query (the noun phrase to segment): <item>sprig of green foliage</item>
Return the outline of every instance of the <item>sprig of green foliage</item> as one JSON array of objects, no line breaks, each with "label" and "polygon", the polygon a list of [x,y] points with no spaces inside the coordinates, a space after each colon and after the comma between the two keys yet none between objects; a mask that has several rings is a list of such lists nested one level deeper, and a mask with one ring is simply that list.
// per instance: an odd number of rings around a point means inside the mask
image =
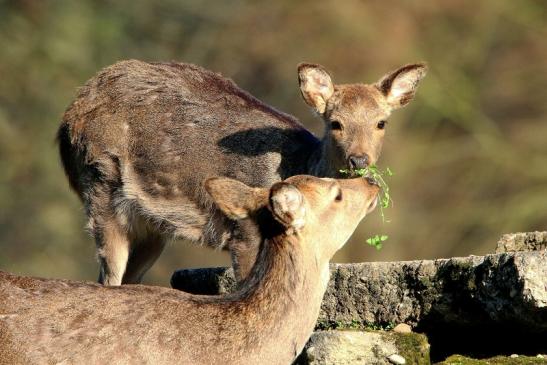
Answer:
[{"label": "sprig of green foliage", "polygon": [[367,239],[366,242],[370,245],[376,247],[376,249],[380,250],[382,247],[382,242],[386,241],[388,238],[388,236],[386,235],[376,235]]},{"label": "sprig of green foliage", "polygon": [[388,331],[392,330],[395,326],[394,322],[377,323],[373,323],[362,321],[363,320],[352,319],[351,321],[335,320],[322,320],[318,321],[316,325],[316,329],[321,330],[345,330],[349,329],[364,330],[377,330]]},{"label": "sprig of green foliage", "polygon": [[[370,177],[376,181],[380,187],[379,204],[380,202],[380,212],[383,222],[391,222],[385,218],[384,209],[389,207],[393,202],[391,198],[389,187],[384,178],[384,176],[393,176],[393,172],[388,167],[385,171],[380,169],[375,165],[371,165],[361,169],[350,170],[346,169],[340,170],[341,173],[352,176]],[[373,246],[378,250],[382,248],[382,243],[388,239],[388,235],[376,235],[367,239],[366,241],[369,245]]]}]

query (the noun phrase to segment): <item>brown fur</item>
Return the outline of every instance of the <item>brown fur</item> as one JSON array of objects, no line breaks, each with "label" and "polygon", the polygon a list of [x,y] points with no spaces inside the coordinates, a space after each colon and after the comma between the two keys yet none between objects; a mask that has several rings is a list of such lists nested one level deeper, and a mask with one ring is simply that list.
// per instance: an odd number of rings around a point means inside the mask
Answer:
[{"label": "brown fur", "polygon": [[[128,285],[121,287],[106,287],[96,284],[22,277],[0,272],[0,364],[193,364],[290,364],[299,353],[312,332],[329,278],[328,262],[349,237],[359,222],[376,204],[378,187],[370,184],[364,179],[337,180],[298,176],[259,191],[228,179],[210,181],[208,189],[220,195],[213,198],[228,211],[239,211],[238,219],[253,220],[264,238],[261,242],[256,264],[237,292],[222,296],[199,296],[165,288]],[[284,217],[282,225],[276,217]]]},{"label": "brown fur", "polygon": [[[245,277],[253,263],[260,237],[256,235],[256,228],[235,223],[219,213],[205,193],[203,182],[211,176],[227,176],[256,187],[264,187],[293,175],[307,173],[318,176],[337,177],[339,170],[353,164],[373,163],[379,158],[384,132],[375,127],[379,120],[387,117],[393,107],[388,101],[389,90],[376,85],[334,85],[326,71],[319,65],[303,64],[299,66],[300,85],[304,99],[325,119],[326,131],[323,140],[318,140],[293,117],[275,110],[239,88],[231,80],[194,65],[174,63],[148,63],[133,60],[120,62],[103,70],[83,86],[65,114],[58,135],[61,157],[71,185],[83,201],[89,221],[89,228],[95,238],[101,269],[99,281],[106,284],[137,283],[159,255],[168,239],[182,238],[220,248],[230,247],[238,278]],[[384,76],[394,85],[401,75],[414,80],[413,90],[425,72],[424,65],[409,65],[404,70]],[[344,126],[342,130],[331,131],[330,123],[335,119]]]}]

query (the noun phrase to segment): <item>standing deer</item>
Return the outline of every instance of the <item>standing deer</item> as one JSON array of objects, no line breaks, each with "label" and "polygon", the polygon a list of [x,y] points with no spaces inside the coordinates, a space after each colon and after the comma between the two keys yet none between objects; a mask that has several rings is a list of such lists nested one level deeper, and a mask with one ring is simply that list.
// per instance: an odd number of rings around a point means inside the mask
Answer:
[{"label": "standing deer", "polygon": [[425,64],[408,65],[386,75],[375,84],[334,85],[329,74],[321,65],[300,64],[297,70],[303,99],[324,119],[326,132],[319,141],[293,117],[275,110],[239,88],[230,80],[195,65],[175,63],[150,63],[132,60],[117,63],[104,69],[81,88],[76,99],[65,112],[58,134],[61,158],[70,183],[84,203],[90,230],[95,238],[100,266],[99,282],[105,284],[138,283],[162,252],[167,241],[172,238],[182,238],[220,248],[229,248],[237,278],[241,280],[247,275],[255,260],[258,240],[255,227],[239,224],[223,216],[212,204],[203,187],[203,181],[212,176],[227,176],[256,187],[267,187],[292,175],[309,174],[321,177],[338,177],[340,168],[359,169],[378,160],[385,131],[386,120],[392,110],[409,103],[426,71]]},{"label": "standing deer", "polygon": [[204,184],[220,210],[233,219],[253,222],[261,236],[256,263],[236,292],[221,296],[200,296],[166,288],[131,285],[120,287],[106,287],[96,284],[20,277],[0,272],[0,364],[267,364],[290,364],[301,351],[313,330],[329,279],[329,260],[345,243],[363,217],[375,207],[379,188],[367,179],[361,178],[338,180],[305,176],[296,176],[273,185],[270,189],[249,187],[240,182],[225,178],[211,178]]}]

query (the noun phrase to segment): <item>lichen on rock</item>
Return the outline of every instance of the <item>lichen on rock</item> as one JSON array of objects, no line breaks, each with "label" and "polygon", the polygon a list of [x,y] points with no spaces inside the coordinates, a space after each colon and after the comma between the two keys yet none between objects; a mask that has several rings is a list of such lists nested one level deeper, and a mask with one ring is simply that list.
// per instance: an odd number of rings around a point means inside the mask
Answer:
[{"label": "lichen on rock", "polygon": [[400,359],[404,359],[404,364],[426,365],[430,364],[429,355],[429,346],[426,336],[415,333],[403,334],[389,331],[330,330],[332,331],[318,331],[314,332],[301,355],[294,364],[301,365],[326,365],[369,364],[390,365],[397,361],[402,364]]}]

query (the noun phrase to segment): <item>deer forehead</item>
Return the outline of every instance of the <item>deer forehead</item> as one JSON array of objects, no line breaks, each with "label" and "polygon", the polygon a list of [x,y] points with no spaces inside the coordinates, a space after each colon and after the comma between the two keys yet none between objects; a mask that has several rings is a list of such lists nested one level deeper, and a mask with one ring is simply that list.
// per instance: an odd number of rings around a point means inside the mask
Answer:
[{"label": "deer forehead", "polygon": [[337,180],[330,178],[321,178],[309,175],[297,175],[289,178],[285,181],[293,185],[308,199],[323,199],[322,195],[329,190],[336,188],[338,185]]},{"label": "deer forehead", "polygon": [[347,85],[338,85],[333,96],[329,102],[326,115],[331,119],[340,118],[353,119],[356,123],[364,119],[369,120],[387,117],[390,113],[390,109],[385,99],[385,97],[375,86],[363,84],[351,84]]}]

